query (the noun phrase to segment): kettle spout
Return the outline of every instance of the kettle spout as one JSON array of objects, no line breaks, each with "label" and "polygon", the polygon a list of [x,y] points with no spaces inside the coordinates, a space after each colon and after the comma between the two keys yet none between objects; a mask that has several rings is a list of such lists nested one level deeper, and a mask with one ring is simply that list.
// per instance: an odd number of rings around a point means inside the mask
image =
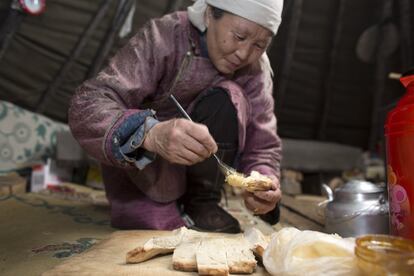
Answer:
[{"label": "kettle spout", "polygon": [[322,191],[328,196],[328,200],[331,201],[334,199],[333,191],[332,190],[327,184],[323,183],[322,186]]}]

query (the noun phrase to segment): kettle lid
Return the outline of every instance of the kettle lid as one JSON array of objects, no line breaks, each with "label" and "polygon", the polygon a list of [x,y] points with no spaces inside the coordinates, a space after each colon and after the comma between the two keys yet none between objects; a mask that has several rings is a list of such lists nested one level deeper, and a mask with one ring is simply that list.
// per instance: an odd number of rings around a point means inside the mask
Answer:
[{"label": "kettle lid", "polygon": [[385,188],[385,187],[366,181],[362,180],[351,180],[335,190],[335,193],[348,194],[354,194],[363,193],[361,194],[370,193],[377,193],[384,192]]}]

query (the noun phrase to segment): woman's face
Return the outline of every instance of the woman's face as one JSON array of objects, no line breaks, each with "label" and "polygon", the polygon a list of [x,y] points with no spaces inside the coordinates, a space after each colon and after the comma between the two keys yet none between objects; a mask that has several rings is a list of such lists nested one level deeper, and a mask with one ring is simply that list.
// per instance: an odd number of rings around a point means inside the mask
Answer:
[{"label": "woman's face", "polygon": [[259,60],[270,44],[272,37],[272,33],[265,28],[253,22],[233,14],[225,12],[221,18],[217,19],[213,17],[211,8],[209,8],[206,15],[207,35],[207,46],[210,59],[218,71],[224,74],[231,74],[243,67]]}]

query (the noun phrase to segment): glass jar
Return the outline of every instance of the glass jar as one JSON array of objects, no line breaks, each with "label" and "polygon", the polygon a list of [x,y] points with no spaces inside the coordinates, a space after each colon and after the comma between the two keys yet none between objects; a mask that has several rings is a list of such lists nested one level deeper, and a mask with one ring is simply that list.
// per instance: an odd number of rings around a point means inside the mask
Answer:
[{"label": "glass jar", "polygon": [[385,275],[402,276],[410,276],[414,275],[414,241],[394,236],[386,235],[367,235],[356,238],[355,254],[357,257],[358,265],[362,275],[379,276]]}]

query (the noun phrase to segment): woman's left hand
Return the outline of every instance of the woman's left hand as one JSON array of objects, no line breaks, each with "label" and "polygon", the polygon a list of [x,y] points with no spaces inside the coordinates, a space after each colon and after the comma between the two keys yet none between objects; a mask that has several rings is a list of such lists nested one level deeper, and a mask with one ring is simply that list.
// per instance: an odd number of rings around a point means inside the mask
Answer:
[{"label": "woman's left hand", "polygon": [[280,188],[280,183],[278,178],[274,176],[268,176],[273,180],[272,189],[267,191],[257,191],[253,193],[245,191],[243,195],[246,207],[252,211],[256,214],[265,214],[269,212],[275,208],[276,204],[280,201],[282,194]]}]

